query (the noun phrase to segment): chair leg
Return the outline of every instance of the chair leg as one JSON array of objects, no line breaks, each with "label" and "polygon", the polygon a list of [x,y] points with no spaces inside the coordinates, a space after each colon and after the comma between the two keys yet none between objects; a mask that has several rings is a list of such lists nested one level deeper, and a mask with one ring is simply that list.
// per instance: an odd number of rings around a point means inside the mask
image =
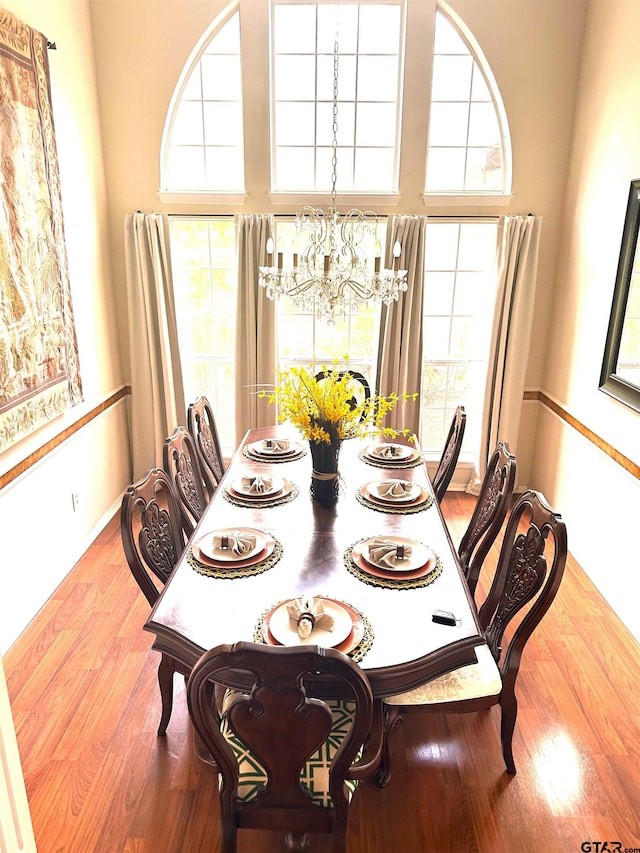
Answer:
[{"label": "chair leg", "polygon": [[304,851],[308,850],[310,842],[309,835],[305,833],[301,834],[296,834],[286,831],[284,839],[286,849],[295,853],[304,853]]},{"label": "chair leg", "polygon": [[398,706],[391,706],[387,705],[384,709],[384,718],[383,722],[384,728],[383,740],[380,763],[374,775],[374,779],[378,787],[383,788],[388,784],[391,776],[391,751],[389,743],[389,738],[393,730],[401,723],[402,719]]},{"label": "chair leg", "polygon": [[164,736],[172,713],[173,695],[173,676],[175,669],[173,659],[163,653],[161,659],[158,669],[158,680],[162,704],[162,712],[157,734],[159,736]]},{"label": "chair leg", "polygon": [[516,769],[513,756],[512,745],[512,740],[516,722],[517,712],[517,700],[514,693],[504,695],[504,690],[500,700],[501,714],[501,742],[502,750],[507,772],[512,775],[516,774]]}]

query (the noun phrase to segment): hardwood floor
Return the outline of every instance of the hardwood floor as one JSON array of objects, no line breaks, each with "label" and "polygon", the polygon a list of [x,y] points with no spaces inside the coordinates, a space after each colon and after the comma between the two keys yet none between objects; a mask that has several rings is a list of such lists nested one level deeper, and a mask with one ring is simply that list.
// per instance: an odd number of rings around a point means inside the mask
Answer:
[{"label": "hardwood floor", "polygon": [[[607,849],[640,850],[640,649],[576,563],[570,558],[558,597],[525,650],[518,685],[519,713],[514,742],[517,776],[506,775],[499,745],[499,710],[469,715],[411,715],[395,732],[393,778],[384,791],[365,781],[354,796],[348,839],[349,853],[566,853]],[[176,676],[174,710],[166,738],[155,737],[161,708],[156,678],[159,655],[150,650],[152,635],[140,630],[149,608],[126,566],[115,518],[100,536],[3,659],[39,853],[202,853],[219,849],[218,799],[215,780],[194,759],[182,678]],[[474,504],[470,496],[449,493],[442,504],[455,542],[459,541]],[[281,836],[247,831],[239,834],[239,853],[271,853],[282,849]],[[330,851],[329,838],[313,836],[312,851]]]}]

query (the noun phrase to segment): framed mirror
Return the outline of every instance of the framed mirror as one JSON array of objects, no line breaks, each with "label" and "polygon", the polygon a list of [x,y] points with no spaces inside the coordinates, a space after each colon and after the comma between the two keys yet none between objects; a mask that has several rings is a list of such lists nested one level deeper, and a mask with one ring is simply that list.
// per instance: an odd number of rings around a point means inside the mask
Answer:
[{"label": "framed mirror", "polygon": [[600,390],[640,412],[640,248],[638,241],[640,218],[640,180],[633,180],[631,184],[626,214],[612,306],[600,379]]}]

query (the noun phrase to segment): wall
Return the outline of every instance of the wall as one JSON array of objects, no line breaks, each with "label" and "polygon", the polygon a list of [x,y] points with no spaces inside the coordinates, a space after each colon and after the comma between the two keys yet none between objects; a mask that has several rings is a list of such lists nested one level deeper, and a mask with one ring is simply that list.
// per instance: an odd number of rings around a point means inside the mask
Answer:
[{"label": "wall", "polygon": [[[107,204],[88,0],[4,0],[3,7],[56,43],[58,49],[49,53],[53,109],[59,159],[69,268],[85,401],[0,456],[0,472],[10,482],[0,492],[3,539],[0,592],[3,605],[0,623],[0,654],[5,652],[84,551],[102,524],[112,515],[129,480],[130,462],[127,428],[126,395],[100,413],[25,472],[14,478],[12,472],[20,469],[32,453],[38,455],[49,440],[55,443],[63,430],[69,429],[119,391],[124,385],[108,244]],[[71,492],[79,494],[79,510],[72,510]]]},{"label": "wall", "polygon": [[[640,4],[635,0],[590,0],[565,208],[562,225],[561,249],[543,384],[545,391],[571,415],[636,464],[640,464],[640,414],[597,390],[617,266],[630,181],[640,178],[640,59],[637,48],[637,34],[640,30]],[[532,478],[564,516],[568,525],[570,549],[638,640],[640,637],[638,558],[635,536],[640,515],[640,482],[547,408],[540,406]]]}]

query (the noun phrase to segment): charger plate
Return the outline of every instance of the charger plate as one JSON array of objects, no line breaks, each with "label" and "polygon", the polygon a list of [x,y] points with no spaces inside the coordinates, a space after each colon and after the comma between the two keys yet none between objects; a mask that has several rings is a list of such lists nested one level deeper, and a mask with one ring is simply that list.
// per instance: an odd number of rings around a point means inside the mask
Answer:
[{"label": "charger plate", "polygon": [[[262,531],[253,528],[241,527],[239,528],[224,528],[215,530],[206,534],[193,543],[194,553],[197,552],[198,559],[217,565],[230,562],[250,564],[254,557],[265,550],[267,543],[267,537]],[[232,548],[223,548],[215,546],[215,537],[226,536],[231,537],[238,535],[251,535],[255,537],[255,544],[250,550],[243,554],[235,553]]]},{"label": "charger plate", "polygon": [[363,546],[371,537],[362,539],[345,549],[343,556],[345,566],[352,575],[364,583],[383,588],[400,590],[421,588],[430,584],[439,577],[443,569],[441,557],[430,550],[433,555],[434,560],[429,560],[422,566],[414,570],[401,572],[379,568],[368,561],[363,554]]},{"label": "charger plate", "polygon": [[263,573],[275,565],[281,558],[283,551],[283,547],[279,540],[270,534],[265,532],[265,548],[251,558],[232,562],[217,562],[203,555],[195,542],[187,551],[187,560],[194,570],[200,574],[219,579],[234,579],[252,576]]},{"label": "charger plate", "polygon": [[420,486],[420,493],[417,498],[409,502],[388,502],[380,498],[375,498],[368,493],[367,483],[358,489],[355,493],[355,497],[360,504],[370,509],[388,514],[409,514],[423,511],[429,508],[433,503],[433,496],[427,488]]},{"label": "charger plate", "polygon": [[[346,654],[356,662],[360,662],[365,656],[373,644],[374,634],[370,621],[361,611],[349,603],[324,596],[317,596],[328,602],[333,602],[346,610],[351,619],[352,625],[351,631],[344,641],[333,647]],[[271,632],[269,626],[270,616],[279,608],[291,602],[292,599],[286,599],[266,609],[261,615],[257,621],[254,632],[254,641],[276,646],[282,644],[278,642]]]},{"label": "charger plate", "polygon": [[[256,500],[262,500],[278,494],[283,491],[285,484],[284,479],[277,477],[263,478],[270,479],[272,484],[270,488],[266,489],[262,492],[255,492],[246,487],[242,483],[243,477],[239,477],[231,483],[228,488],[232,494],[245,498]],[[246,475],[248,478],[252,475]]]},{"label": "charger plate", "polygon": [[299,487],[290,480],[284,479],[284,486],[280,492],[266,497],[255,497],[247,495],[242,495],[234,491],[232,486],[228,486],[223,492],[223,496],[228,502],[241,507],[272,507],[287,503],[295,499],[299,493]]}]

